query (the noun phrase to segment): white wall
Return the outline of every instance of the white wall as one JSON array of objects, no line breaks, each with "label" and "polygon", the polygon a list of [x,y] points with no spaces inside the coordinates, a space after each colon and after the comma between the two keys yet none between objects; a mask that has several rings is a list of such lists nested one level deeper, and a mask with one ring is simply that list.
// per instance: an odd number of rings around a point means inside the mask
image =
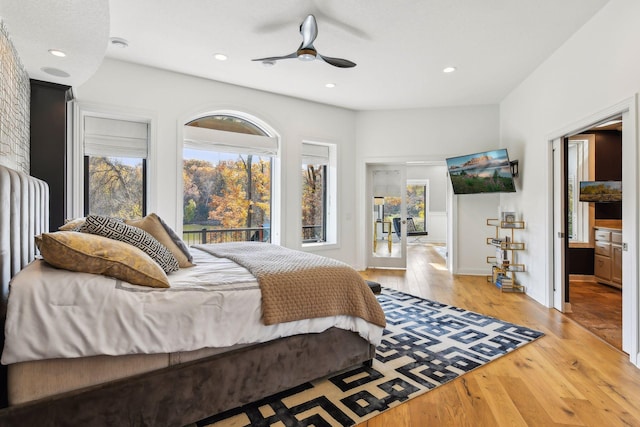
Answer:
[{"label": "white wall", "polygon": [[434,165],[407,165],[407,180],[429,180],[429,192],[428,196],[429,208],[431,211],[442,212],[446,212],[446,203],[447,187],[450,181],[447,175],[447,170],[446,165],[443,161],[442,164]]},{"label": "white wall", "polygon": [[356,186],[346,184],[355,181],[355,112],[348,110],[166,71],[113,60],[105,59],[96,74],[85,83],[74,90],[78,102],[104,105],[118,109],[149,113],[154,118],[156,138],[150,142],[156,153],[156,173],[149,181],[154,184],[149,196],[156,199],[150,207],[173,226],[177,226],[178,213],[182,208],[182,196],[178,181],[180,152],[177,151],[179,128],[197,113],[222,109],[240,111],[254,116],[270,125],[281,137],[283,197],[281,201],[282,219],[281,245],[293,248],[300,248],[301,213],[300,150],[302,140],[337,143],[338,147],[338,172],[341,185],[339,189],[338,224],[339,246],[322,250],[322,254],[355,265],[356,244],[354,228]]},{"label": "white wall", "polygon": [[640,30],[640,0],[612,0],[530,76],[504,99],[500,106],[500,129],[502,145],[508,148],[511,157],[519,159],[520,173],[518,192],[511,195],[503,195],[500,203],[508,210],[520,212],[528,227],[523,233],[527,247],[522,258],[527,265],[528,273],[520,275],[529,295],[544,304],[548,285],[549,270],[547,240],[552,225],[548,220],[549,156],[548,137],[558,131],[608,108],[636,94],[640,88],[640,57],[639,53]]},{"label": "white wall", "polygon": [[[356,188],[366,188],[365,164],[370,163],[386,163],[414,161],[442,161],[448,157],[499,148],[499,108],[495,105],[401,110],[369,111],[358,112],[356,116],[357,145],[356,149],[357,167]],[[455,196],[459,202],[455,213],[457,226],[466,233],[475,233],[473,237],[466,235],[460,242],[451,254],[456,261],[454,267],[454,273],[477,274],[486,274],[488,270],[485,257],[492,254],[483,235],[490,231],[485,224],[486,217],[495,217],[499,200],[497,195],[467,195]],[[358,203],[358,211],[362,218],[365,214],[366,194],[359,194]],[[363,221],[358,228],[357,241],[365,242],[366,232]],[[364,244],[358,247],[359,267],[365,266]]]}]

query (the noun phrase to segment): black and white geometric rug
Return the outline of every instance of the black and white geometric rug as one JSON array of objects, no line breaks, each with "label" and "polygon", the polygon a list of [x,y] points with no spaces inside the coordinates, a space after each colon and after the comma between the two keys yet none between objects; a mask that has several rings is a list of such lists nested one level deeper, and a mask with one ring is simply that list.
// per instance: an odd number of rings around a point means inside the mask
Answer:
[{"label": "black and white geometric rug", "polygon": [[350,426],[364,421],[390,408],[430,390],[504,355],[542,336],[541,332],[459,308],[385,288],[377,297],[385,312],[387,321],[381,345],[377,349],[372,368],[363,366],[345,373],[306,384],[260,401],[198,422],[198,426],[216,427],[243,426]]}]

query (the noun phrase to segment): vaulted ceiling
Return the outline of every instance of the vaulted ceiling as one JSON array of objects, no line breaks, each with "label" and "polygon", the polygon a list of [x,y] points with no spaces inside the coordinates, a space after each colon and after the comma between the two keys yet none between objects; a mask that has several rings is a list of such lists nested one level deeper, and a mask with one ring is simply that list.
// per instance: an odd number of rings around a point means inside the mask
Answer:
[{"label": "vaulted ceiling", "polygon": [[[104,57],[146,65],[219,81],[358,110],[438,107],[498,103],[606,4],[608,0],[351,0],[221,0],[215,1],[193,0],[3,0],[0,4],[0,15],[31,78],[76,86],[80,85],[96,71]],[[290,54],[296,51],[302,41],[299,25],[309,13],[317,18],[318,34],[313,46],[323,55],[351,60],[358,65],[353,68],[338,68],[318,60],[308,62],[288,58],[269,66],[251,59]],[[65,58],[51,56],[49,49],[58,49],[67,53]],[[215,59],[214,54],[224,54],[227,59],[223,61]],[[455,67],[455,72],[443,73],[444,67]],[[123,48],[121,38],[129,47]]]}]

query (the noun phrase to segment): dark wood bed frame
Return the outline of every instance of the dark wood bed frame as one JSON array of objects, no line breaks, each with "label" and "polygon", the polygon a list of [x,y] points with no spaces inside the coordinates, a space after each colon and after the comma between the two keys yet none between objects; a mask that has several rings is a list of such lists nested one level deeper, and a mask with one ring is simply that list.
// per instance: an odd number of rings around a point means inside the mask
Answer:
[{"label": "dark wood bed frame", "polygon": [[[321,333],[298,335],[251,346],[135,376],[77,390],[14,406],[7,406],[6,366],[0,374],[3,407],[0,411],[0,426],[182,426],[260,399],[306,382],[371,361],[375,355],[375,348],[356,333],[334,328]],[[49,195],[46,183],[22,173],[0,166],[0,270],[2,274],[2,300],[0,306],[0,326],[3,332],[10,278],[33,259],[36,251],[32,237],[48,230],[48,211]]]}]

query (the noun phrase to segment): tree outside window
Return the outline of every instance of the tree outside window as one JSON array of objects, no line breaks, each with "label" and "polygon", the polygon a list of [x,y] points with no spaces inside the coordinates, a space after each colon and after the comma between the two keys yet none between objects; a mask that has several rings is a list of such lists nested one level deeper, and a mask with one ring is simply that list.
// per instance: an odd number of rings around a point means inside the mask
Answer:
[{"label": "tree outside window", "polygon": [[85,162],[86,172],[85,177],[86,181],[85,214],[95,214],[128,219],[140,218],[145,215],[146,195],[144,189],[146,163],[145,159],[136,158],[85,156]]}]

